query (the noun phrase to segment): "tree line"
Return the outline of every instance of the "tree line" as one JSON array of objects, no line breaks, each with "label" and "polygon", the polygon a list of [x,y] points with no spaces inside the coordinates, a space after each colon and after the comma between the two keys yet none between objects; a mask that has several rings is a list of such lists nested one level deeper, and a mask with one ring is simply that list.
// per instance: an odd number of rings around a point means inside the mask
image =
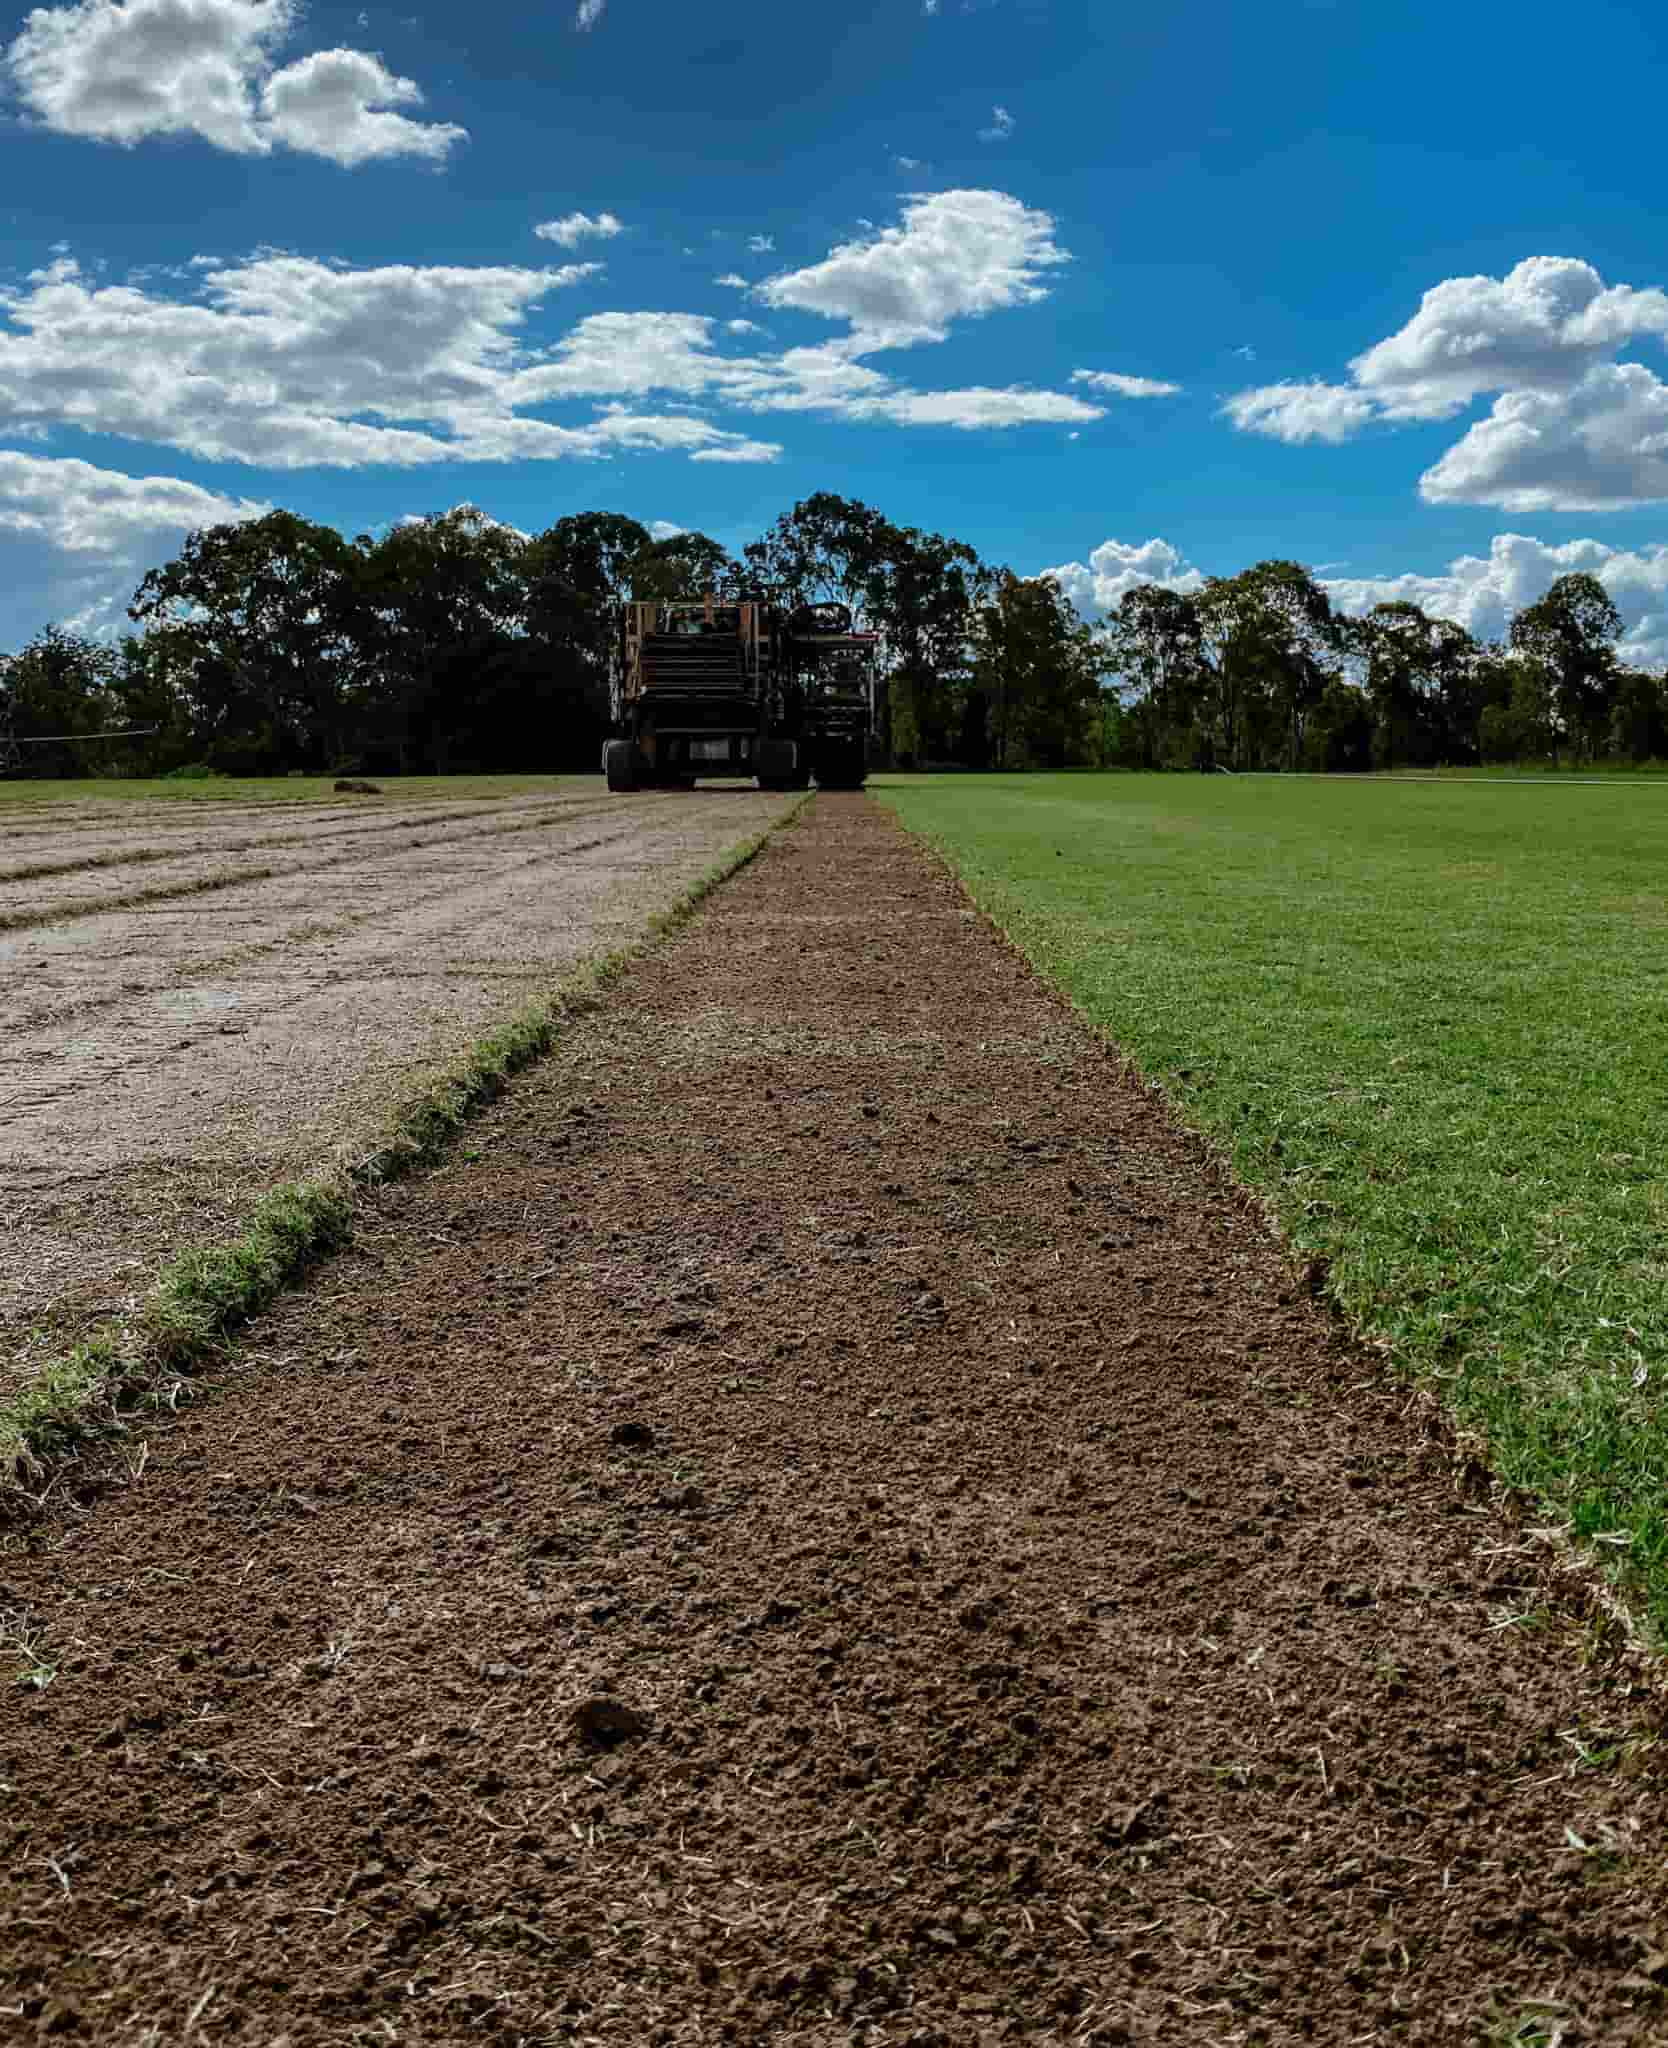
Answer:
[{"label": "tree line", "polygon": [[1128,591],[1108,618],[1105,639],[1126,715],[1121,751],[1132,766],[1360,772],[1389,768],[1536,760],[1579,765],[1614,759],[1642,762],[1668,755],[1668,689],[1663,676],[1628,665],[1621,652],[1622,618],[1601,583],[1588,573],[1567,574],[1512,618],[1503,639],[1490,642],[1405,600],[1379,604],[1360,617],[1340,615],[1310,573],[1294,562],[1268,561],[1185,594],[1150,584]]},{"label": "tree line", "polygon": [[[1629,667],[1620,655],[1621,619],[1591,576],[1566,575],[1492,643],[1404,602],[1346,618],[1302,565],[1274,560],[1187,591],[1137,586],[1097,625],[1082,621],[1056,582],[988,564],[964,541],[897,524],[863,502],[822,492],[799,502],[736,556],[699,532],[660,537],[617,513],[582,512],[528,537],[467,506],[353,539],[287,511],[192,533],[176,558],[144,576],[128,609],[135,631],[111,643],[52,626],[0,664],[0,738],[71,737],[17,749],[24,774],[431,773],[593,769],[607,731],[614,611],[624,598],[768,591],[788,605],[838,599],[880,636],[879,748],[899,766],[1362,769],[1539,757],[1576,761],[1668,755],[1668,701],[1662,677]],[[121,727],[155,728],[139,737],[88,742]]]}]

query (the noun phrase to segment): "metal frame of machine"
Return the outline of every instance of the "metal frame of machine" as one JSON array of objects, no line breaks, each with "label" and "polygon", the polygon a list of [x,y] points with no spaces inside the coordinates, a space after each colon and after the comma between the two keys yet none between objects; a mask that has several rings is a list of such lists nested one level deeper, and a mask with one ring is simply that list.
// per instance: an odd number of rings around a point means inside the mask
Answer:
[{"label": "metal frame of machine", "polygon": [[874,659],[879,636],[854,629],[846,606],[812,605],[785,610],[760,593],[732,600],[708,592],[699,597],[629,602],[621,607],[611,694],[614,734],[604,747],[603,766],[610,790],[691,786],[702,777],[754,777],[762,789],[858,787],[866,777],[875,706]]}]

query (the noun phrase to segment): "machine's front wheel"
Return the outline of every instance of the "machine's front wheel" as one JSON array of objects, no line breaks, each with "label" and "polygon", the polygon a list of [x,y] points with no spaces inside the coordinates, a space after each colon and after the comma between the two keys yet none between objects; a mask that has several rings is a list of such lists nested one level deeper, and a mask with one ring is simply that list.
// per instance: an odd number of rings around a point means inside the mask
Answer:
[{"label": "machine's front wheel", "polygon": [[615,739],[605,743],[602,763],[608,789],[614,793],[630,793],[637,789],[635,751],[630,740]]}]

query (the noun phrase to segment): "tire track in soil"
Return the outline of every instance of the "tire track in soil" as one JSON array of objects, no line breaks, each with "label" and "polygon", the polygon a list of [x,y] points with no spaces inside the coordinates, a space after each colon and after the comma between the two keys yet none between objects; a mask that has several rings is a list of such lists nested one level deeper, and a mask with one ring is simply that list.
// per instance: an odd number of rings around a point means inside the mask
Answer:
[{"label": "tire track in soil", "polygon": [[[56,1677],[16,1693],[2,1738],[0,1997],[25,2031],[126,2043],[204,2035],[266,2042],[1293,2043],[1499,2041],[1535,2013],[1567,2044],[1667,2038],[1662,1767],[1655,1692],[1625,1656],[1582,1658],[1583,1616],[1539,1544],[1467,1499],[1404,1394],[1309,1301],[1246,1203],[877,809],[826,797],[476,1126],[479,1159],[384,1194],[353,1247],[260,1322],[234,1389],[153,1434],[140,1484],[113,1468],[0,1561],[12,1645]],[[645,1727],[610,1750],[587,1745],[573,1709],[598,1694],[627,1704]]]}]

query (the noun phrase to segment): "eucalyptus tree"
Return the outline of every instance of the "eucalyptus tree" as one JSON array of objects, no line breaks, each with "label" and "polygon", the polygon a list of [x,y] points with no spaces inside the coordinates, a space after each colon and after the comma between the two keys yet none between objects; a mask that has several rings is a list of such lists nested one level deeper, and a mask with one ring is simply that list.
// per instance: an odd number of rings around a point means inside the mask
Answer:
[{"label": "eucalyptus tree", "polygon": [[1205,764],[1236,768],[1266,765],[1297,766],[1302,757],[1306,724],[1340,667],[1345,637],[1325,592],[1301,564],[1270,559],[1229,578],[1209,577],[1195,600],[1200,650],[1198,719]]},{"label": "eucalyptus tree", "polygon": [[215,526],[190,534],[177,558],[145,575],[129,608],[129,616],[144,627],[167,630],[175,648],[189,651],[188,689],[198,736],[249,767],[326,766],[342,750],[348,695],[360,652],[355,623],[359,576],[355,549],[334,529],[281,510],[258,519]]},{"label": "eucalyptus tree", "polygon": [[739,588],[745,573],[722,545],[703,533],[687,531],[649,543],[630,565],[630,595],[637,599],[670,598],[699,595],[709,592],[732,596]]},{"label": "eucalyptus tree", "polygon": [[1603,585],[1589,573],[1578,572],[1559,577],[1540,600],[1517,613],[1509,628],[1509,644],[1520,659],[1536,665],[1546,678],[1554,743],[1561,733],[1577,754],[1597,755],[1605,737],[1618,670],[1616,644],[1623,630],[1620,614]]},{"label": "eucalyptus tree", "polygon": [[1373,765],[1386,767],[1470,758],[1475,748],[1475,712],[1468,700],[1477,647],[1467,630],[1451,620],[1430,616],[1416,604],[1401,600],[1379,604],[1346,630],[1357,655],[1374,720]]},{"label": "eucalyptus tree", "polygon": [[399,772],[503,765],[525,756],[526,736],[502,731],[507,713],[512,717],[528,640],[527,537],[467,504],[441,514],[401,521],[378,538],[361,537],[358,588],[359,649],[367,659],[364,726],[368,742],[377,752],[390,751]]},{"label": "eucalyptus tree", "polygon": [[973,678],[988,709],[991,764],[998,769],[1017,766],[1061,767],[1085,763],[1097,749],[1097,720],[1102,680],[1112,660],[1105,642],[1081,620],[1055,580],[1047,577],[1025,579],[1004,570],[997,575],[992,592],[975,614]]},{"label": "eucalyptus tree", "polygon": [[16,749],[20,771],[34,779],[69,777],[85,772],[82,753],[74,740],[118,722],[119,699],[114,689],[117,664],[113,649],[86,636],[48,624],[17,654],[0,657],[0,730],[8,740],[27,742]]},{"label": "eucalyptus tree", "polygon": [[1200,693],[1202,668],[1201,625],[1193,596],[1156,584],[1138,585],[1124,594],[1102,629],[1109,668],[1120,680],[1119,692],[1135,726],[1141,767],[1152,768],[1190,763],[1197,750],[1196,714]]},{"label": "eucalyptus tree", "polygon": [[744,547],[743,556],[754,581],[776,593],[790,607],[819,602],[844,602],[863,624],[895,542],[896,530],[875,507],[827,491],[799,501],[779,517],[762,537]]},{"label": "eucalyptus tree", "polygon": [[1668,757],[1668,679],[1638,669],[1623,668],[1616,671],[1608,739],[1612,754],[1637,763]]}]

